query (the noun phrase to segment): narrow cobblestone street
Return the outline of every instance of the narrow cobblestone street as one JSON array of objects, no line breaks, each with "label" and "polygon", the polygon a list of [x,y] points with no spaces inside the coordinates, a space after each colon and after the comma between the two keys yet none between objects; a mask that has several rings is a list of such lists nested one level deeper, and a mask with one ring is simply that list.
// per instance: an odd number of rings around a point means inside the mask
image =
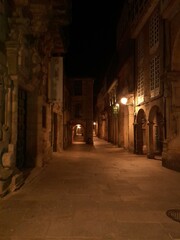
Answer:
[{"label": "narrow cobblestone street", "polygon": [[41,169],[34,169],[27,178],[25,184],[17,191],[8,195],[0,200],[0,240],[172,240],[176,240],[180,239],[180,223],[172,220],[166,215],[166,211],[170,209],[180,209],[180,173],[161,167],[161,160],[149,160],[144,156],[140,156],[128,153],[102,140],[94,138],[94,146],[82,144],[77,144],[65,151],[59,154],[55,154],[52,160]]}]

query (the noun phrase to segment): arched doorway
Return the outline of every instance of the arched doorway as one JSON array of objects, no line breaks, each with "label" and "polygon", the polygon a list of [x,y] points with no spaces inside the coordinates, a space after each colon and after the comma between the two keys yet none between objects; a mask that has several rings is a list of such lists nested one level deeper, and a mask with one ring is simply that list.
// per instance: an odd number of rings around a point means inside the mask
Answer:
[{"label": "arched doorway", "polygon": [[149,116],[149,154],[149,158],[153,158],[156,156],[161,156],[163,149],[163,117],[158,106],[153,106],[150,111]]},{"label": "arched doorway", "polygon": [[145,113],[143,109],[140,109],[137,115],[137,121],[135,127],[135,143],[136,141],[135,152],[138,154],[146,154],[147,150],[146,139],[146,117]]},{"label": "arched doorway", "polygon": [[80,143],[84,143],[85,141],[85,130],[83,125],[81,124],[75,124],[77,125],[73,126],[72,131],[72,142],[73,144]]}]

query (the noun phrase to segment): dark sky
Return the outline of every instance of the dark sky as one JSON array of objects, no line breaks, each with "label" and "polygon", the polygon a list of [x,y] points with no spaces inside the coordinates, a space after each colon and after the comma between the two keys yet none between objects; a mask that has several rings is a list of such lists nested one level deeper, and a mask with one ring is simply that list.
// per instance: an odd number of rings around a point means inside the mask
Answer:
[{"label": "dark sky", "polygon": [[95,77],[95,85],[98,89],[113,55],[115,50],[116,44],[116,34],[117,20],[118,14],[121,10],[123,0],[112,0],[108,3],[107,1],[93,0],[72,0],[72,22],[70,26],[69,32],[70,38],[69,37],[70,44],[65,58],[65,62],[66,74],[73,77],[80,76]]}]

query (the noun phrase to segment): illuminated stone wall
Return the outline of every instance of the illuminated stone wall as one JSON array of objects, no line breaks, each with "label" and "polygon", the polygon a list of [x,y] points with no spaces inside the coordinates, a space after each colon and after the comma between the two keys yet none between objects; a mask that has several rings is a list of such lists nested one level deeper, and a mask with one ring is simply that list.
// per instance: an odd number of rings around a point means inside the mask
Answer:
[{"label": "illuminated stone wall", "polygon": [[[49,1],[14,0],[12,5],[8,6],[8,1],[0,1],[0,99],[0,196],[1,196],[20,187],[24,181],[23,176],[23,169],[29,167],[42,167],[51,157],[52,150],[61,151],[63,146],[63,124],[62,107],[63,89],[61,84],[59,91],[61,99],[59,97],[55,99],[50,98],[48,94],[49,63],[54,55],[60,56],[61,53],[65,53],[64,43],[59,30],[63,25],[69,24],[69,6],[66,1],[53,1],[50,6]],[[56,125],[57,133],[57,138],[53,137],[55,132],[54,120],[55,113],[58,121]],[[60,6],[64,13],[62,14],[55,10]],[[61,83],[63,80],[63,69],[61,69]],[[51,19],[54,15],[58,19]],[[56,150],[54,147],[56,143]]]}]

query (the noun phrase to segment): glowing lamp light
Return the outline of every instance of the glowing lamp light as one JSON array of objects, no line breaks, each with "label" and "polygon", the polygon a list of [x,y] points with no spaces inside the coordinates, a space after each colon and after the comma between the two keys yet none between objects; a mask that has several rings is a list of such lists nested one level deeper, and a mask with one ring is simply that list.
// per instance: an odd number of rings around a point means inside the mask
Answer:
[{"label": "glowing lamp light", "polygon": [[125,97],[121,98],[121,103],[125,105],[127,104],[127,100],[129,100]]}]

